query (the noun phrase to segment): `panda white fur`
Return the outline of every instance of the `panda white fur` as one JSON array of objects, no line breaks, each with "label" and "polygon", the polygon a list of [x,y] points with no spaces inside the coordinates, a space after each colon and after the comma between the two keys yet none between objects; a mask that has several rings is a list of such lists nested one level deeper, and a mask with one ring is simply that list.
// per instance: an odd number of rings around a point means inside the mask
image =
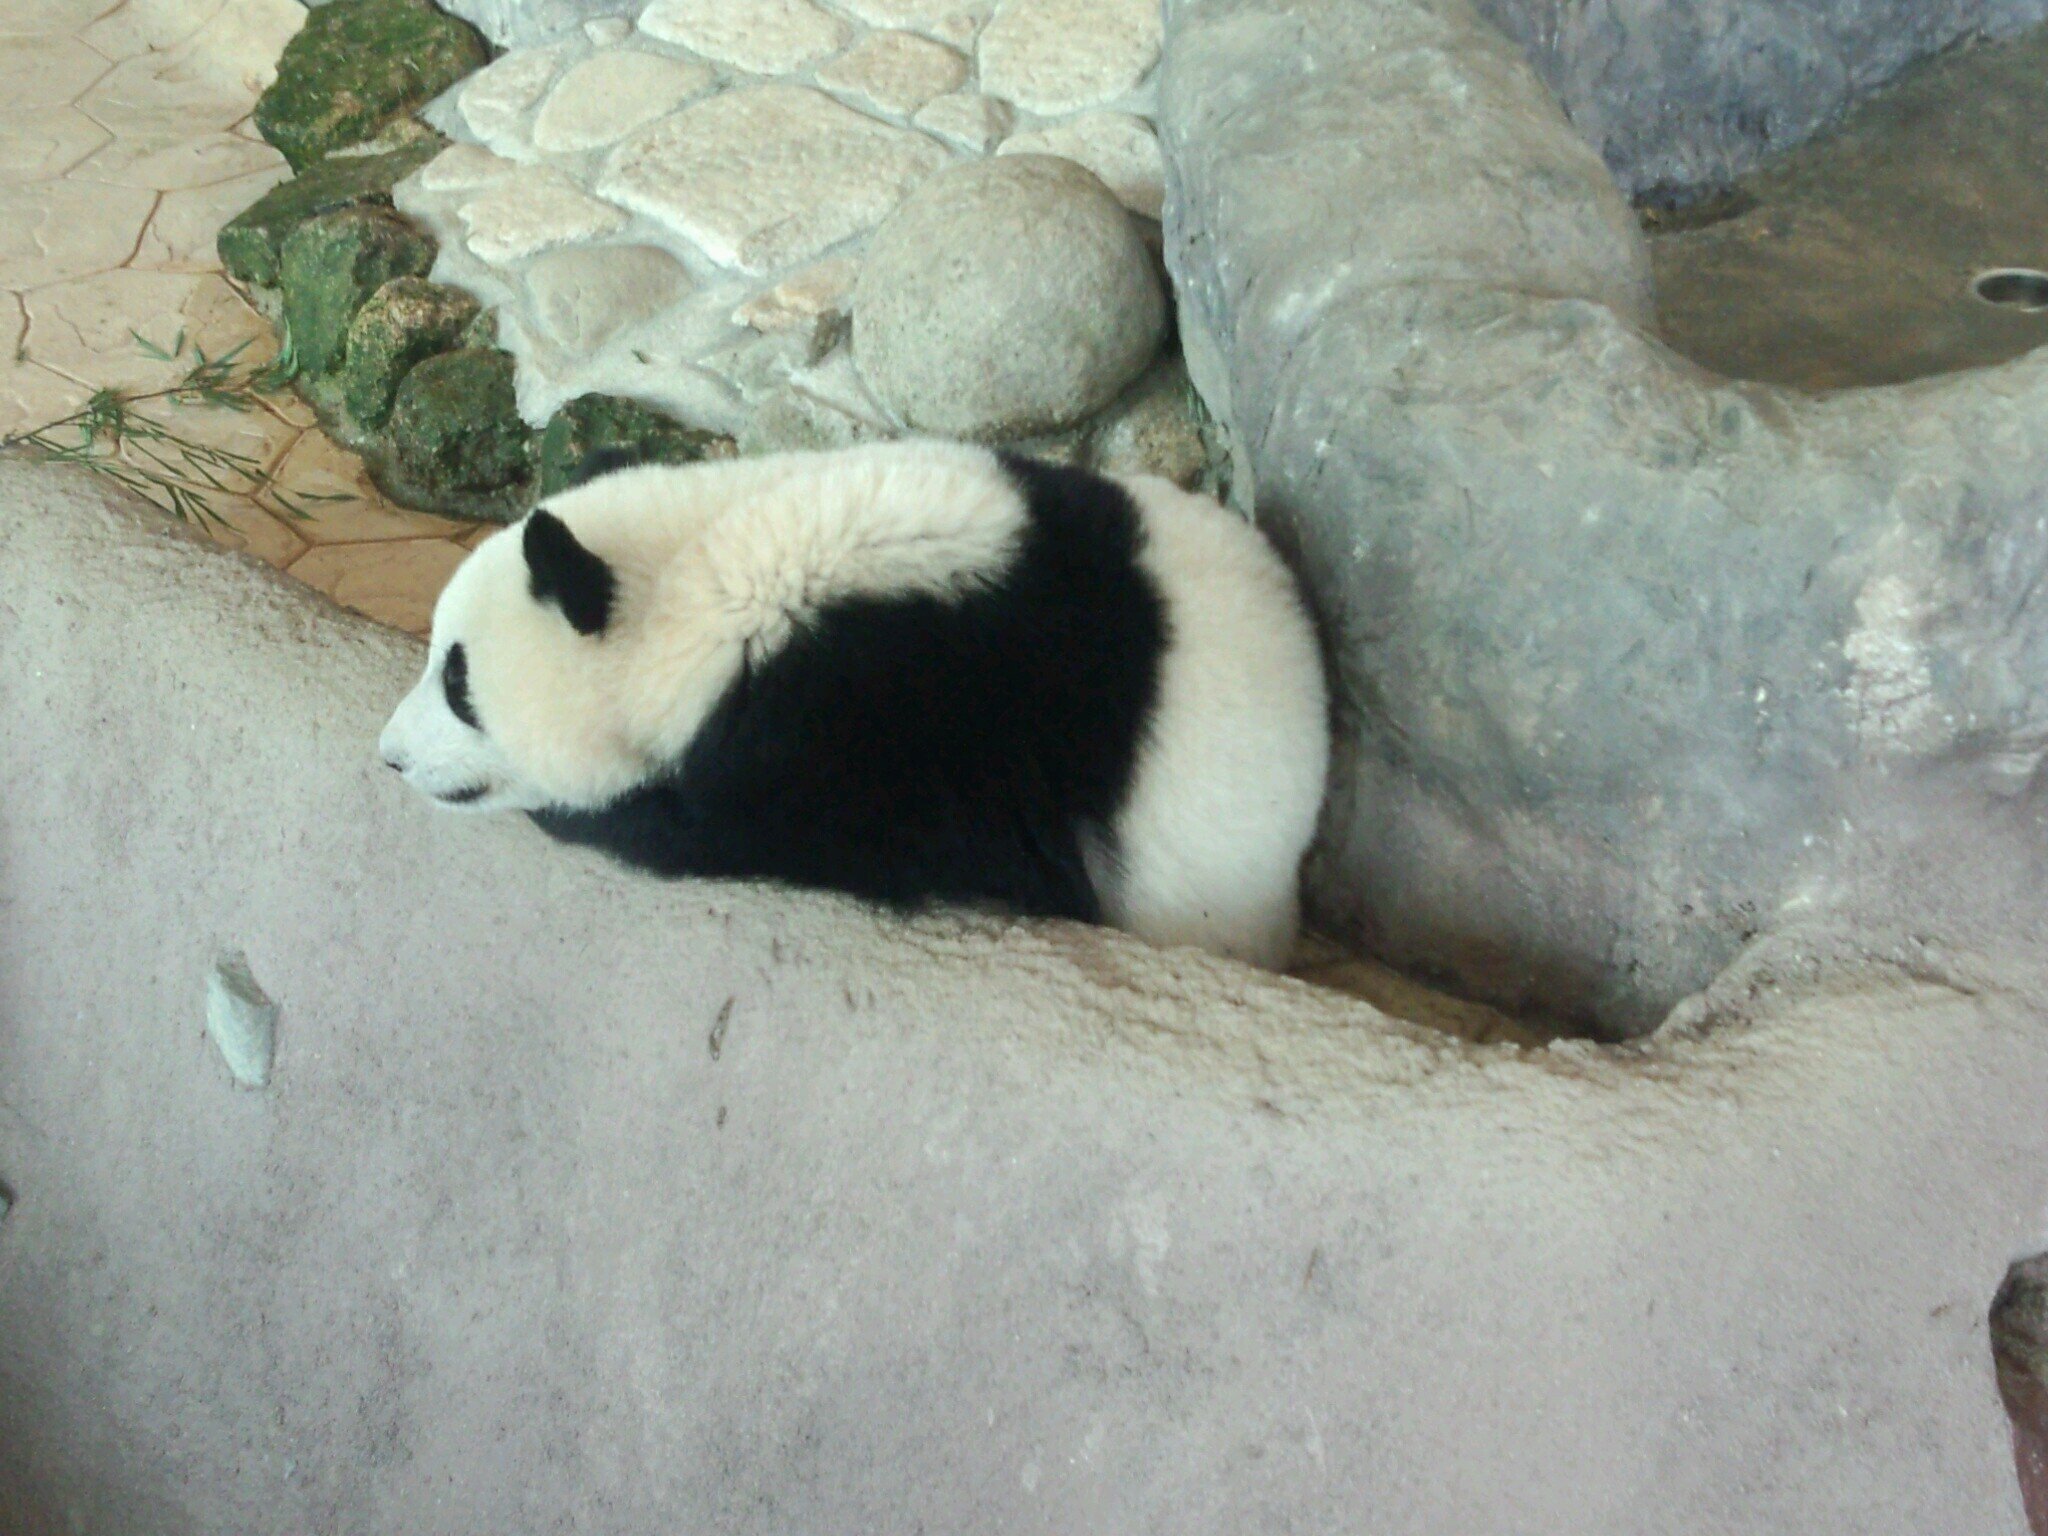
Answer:
[{"label": "panda white fur", "polygon": [[1111,480],[960,444],[913,440],[834,452],[616,470],[557,496],[469,556],[438,600],[426,672],[383,731],[381,753],[418,790],[447,807],[525,810],[548,832],[667,875],[765,879],[838,890],[896,907],[962,902],[1113,924],[1161,945],[1190,944],[1274,967],[1286,961],[1296,934],[1299,868],[1318,816],[1329,744],[1323,674],[1311,625],[1289,573],[1254,528],[1215,503],[1159,479]]}]

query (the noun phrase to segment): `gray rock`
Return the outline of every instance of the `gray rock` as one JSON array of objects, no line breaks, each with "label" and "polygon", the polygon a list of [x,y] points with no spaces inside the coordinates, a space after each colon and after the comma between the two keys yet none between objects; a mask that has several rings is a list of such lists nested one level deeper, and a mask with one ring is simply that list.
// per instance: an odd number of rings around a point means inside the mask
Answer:
[{"label": "gray rock", "polygon": [[751,456],[787,451],[807,451],[849,447],[881,435],[868,423],[796,386],[786,384],[766,396],[747,420],[736,440],[740,454]]},{"label": "gray rock", "polygon": [[1340,719],[1332,798],[1310,880],[1312,905],[1337,932],[1495,999],[1533,999],[1627,1033],[1645,1028],[1778,915],[1840,891],[1917,778],[1989,823],[2035,782],[2048,737],[2048,540],[2036,510],[2048,496],[2048,356],[1883,390],[1812,396],[1720,380],[1675,357],[1649,334],[1641,239],[1606,170],[1511,44],[1458,0],[1178,0],[1171,10],[1160,122],[1168,163],[1167,248],[1182,301],[1181,334],[1194,380],[1230,435],[1237,487],[1304,573],[1329,636]]},{"label": "gray rock", "polygon": [[238,1085],[253,1088],[267,1087],[273,1062],[278,1008],[257,985],[245,956],[235,951],[219,958],[207,976],[205,1025]]},{"label": "gray rock", "polygon": [[1829,0],[1824,4],[1737,4],[1712,0],[1476,0],[1479,8],[1520,43],[1563,102],[1578,130],[1603,151],[1617,176],[1632,190],[1663,184],[1711,183],[1750,167],[1767,151],[1804,139],[1853,98],[1910,63],[1969,35],[2007,35],[2048,18],[2048,0]]},{"label": "gray rock", "polygon": [[929,179],[875,234],[852,301],[854,358],[878,400],[916,429],[984,439],[1050,431],[1077,423],[1114,398],[1157,353],[1167,308],[1156,269],[1124,208],[1093,174],[1062,158],[1022,155],[955,166]]},{"label": "gray rock", "polygon": [[1198,401],[1179,358],[1163,359],[1091,425],[1086,458],[1091,468],[1115,475],[1156,475],[1191,489],[1204,480],[1211,466],[1201,430]]}]

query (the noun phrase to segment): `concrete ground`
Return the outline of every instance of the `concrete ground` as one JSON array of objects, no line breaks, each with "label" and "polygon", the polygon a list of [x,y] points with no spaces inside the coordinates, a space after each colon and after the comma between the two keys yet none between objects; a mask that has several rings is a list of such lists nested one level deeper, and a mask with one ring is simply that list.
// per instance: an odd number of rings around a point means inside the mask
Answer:
[{"label": "concrete ground", "polygon": [[[240,346],[243,363],[261,363],[276,353],[271,328],[225,280],[213,246],[218,227],[287,174],[282,156],[261,141],[248,118],[281,48],[305,17],[297,0],[9,0],[0,7],[0,341],[0,439],[76,412],[95,389],[158,391],[183,375],[197,348],[216,358]],[[248,414],[162,403],[148,411],[182,436],[244,454],[292,498],[309,498],[296,517],[275,494],[213,496],[219,520],[204,527],[218,543],[246,551],[356,610],[394,626],[423,634],[438,590],[482,528],[393,506],[354,460],[313,427],[311,412],[286,393]],[[182,334],[184,355],[165,363],[147,350],[168,351]]]},{"label": "concrete ground", "polygon": [[[1629,1048],[1472,1046],[1300,983],[1065,925],[886,921],[834,900],[636,879],[510,823],[432,815],[374,762],[375,729],[418,663],[415,644],[53,470],[8,468],[0,542],[0,1183],[0,1528],[13,1533],[1056,1531],[1472,1533],[2019,1533],[2023,1518],[1984,1325],[1987,1303],[2014,1255],[2041,1247],[2048,1180],[2048,992],[1990,927],[1981,945],[1784,930],[1651,1040]],[[282,1013],[269,1088],[237,1089],[202,1024],[209,968],[235,950]],[[2008,914],[2040,877],[1969,851],[1962,895]],[[1871,877],[1938,905],[1945,833],[1929,870]]]},{"label": "concrete ground", "polygon": [[2010,360],[2048,340],[2048,312],[1987,304],[1972,294],[1972,278],[1989,269],[2048,266],[2048,190],[2039,173],[2048,152],[2048,127],[2037,104],[2048,61],[2048,27],[2004,41],[1964,45],[1921,63],[1853,109],[1839,126],[1769,162],[1693,212],[1710,223],[1666,229],[1651,240],[1659,331],[1677,350],[1725,375],[1811,389],[1879,385]]}]

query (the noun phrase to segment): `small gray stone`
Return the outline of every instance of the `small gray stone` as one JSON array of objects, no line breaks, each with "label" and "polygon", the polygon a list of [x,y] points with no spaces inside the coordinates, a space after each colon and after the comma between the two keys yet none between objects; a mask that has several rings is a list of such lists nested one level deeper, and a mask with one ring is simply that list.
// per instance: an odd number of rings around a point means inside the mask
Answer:
[{"label": "small gray stone", "polygon": [[273,1061],[278,1008],[256,983],[245,956],[236,950],[218,958],[207,978],[205,1025],[236,1081],[244,1087],[261,1088],[268,1084]]},{"label": "small gray stone", "polygon": [[1197,487],[1210,467],[1197,412],[1196,398],[1183,363],[1176,357],[1162,360],[1094,422],[1086,454],[1089,466],[1105,473],[1128,476],[1153,475],[1170,480],[1187,490]]},{"label": "small gray stone", "polygon": [[1013,109],[1006,103],[970,90],[940,97],[926,105],[913,119],[917,127],[977,154],[985,154],[1010,132],[1014,119]]},{"label": "small gray stone", "polygon": [[523,273],[537,326],[543,338],[571,352],[584,355],[595,351],[622,331],[660,313],[691,285],[680,263],[666,252],[651,246],[637,245],[618,247],[580,247],[550,252],[536,259]]},{"label": "small gray stone", "polygon": [[930,178],[874,236],[852,301],[854,355],[864,381],[882,403],[913,428],[986,440],[1053,431],[1078,423],[1115,397],[1155,356],[1166,322],[1166,302],[1158,272],[1125,210],[1095,176],[1064,158],[1021,155],[958,165]]},{"label": "small gray stone", "polygon": [[846,447],[878,437],[879,433],[869,424],[795,386],[786,385],[765,398],[738,435],[739,453],[749,456],[788,451],[809,451]]}]

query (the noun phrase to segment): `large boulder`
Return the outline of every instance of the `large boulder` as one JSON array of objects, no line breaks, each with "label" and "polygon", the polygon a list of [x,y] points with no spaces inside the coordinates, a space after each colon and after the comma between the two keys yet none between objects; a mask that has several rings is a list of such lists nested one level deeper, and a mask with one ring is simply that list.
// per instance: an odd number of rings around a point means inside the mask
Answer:
[{"label": "large boulder", "polygon": [[357,206],[391,206],[393,186],[432,159],[444,141],[423,126],[388,134],[389,147],[363,153],[328,158],[270,189],[260,199],[222,226],[215,242],[224,267],[236,279],[261,287],[275,286],[279,282],[282,245],[299,226],[322,215]]},{"label": "large boulder", "polygon": [[281,244],[279,278],[286,331],[298,368],[309,379],[317,379],[339,368],[345,355],[351,324],[373,294],[395,277],[423,277],[432,267],[437,248],[434,239],[388,209],[363,205],[321,215],[299,225]]},{"label": "large boulder", "polygon": [[1166,247],[1180,294],[1183,344],[1195,382],[1230,436],[1236,485],[1303,572],[1329,635],[1340,716],[1332,796],[1310,892],[1322,919],[1385,956],[1495,998],[1558,1009],[1622,1033],[1645,1029],[1779,915],[1831,901],[1910,783],[1937,774],[1946,799],[1996,819],[2016,797],[2035,806],[2048,731],[2047,357],[1891,388],[1812,396],[1718,379],[1675,356],[1651,335],[1644,252],[1628,208],[1603,165],[1514,46],[1462,0],[1173,0],[1160,119],[1170,172]]},{"label": "large boulder", "polygon": [[880,401],[914,429],[981,440],[1020,436],[1073,426],[1115,398],[1156,355],[1165,328],[1166,303],[1157,270],[1126,210],[1096,176],[1072,162],[1051,156],[1019,155],[957,165],[930,178],[876,231],[852,298],[853,350],[861,375]]},{"label": "large boulder", "polygon": [[282,152],[295,170],[303,170],[336,151],[372,138],[392,120],[422,105],[487,61],[488,49],[472,27],[438,10],[430,0],[339,0],[314,10],[279,58],[276,78],[255,104],[254,122],[266,140]]}]

